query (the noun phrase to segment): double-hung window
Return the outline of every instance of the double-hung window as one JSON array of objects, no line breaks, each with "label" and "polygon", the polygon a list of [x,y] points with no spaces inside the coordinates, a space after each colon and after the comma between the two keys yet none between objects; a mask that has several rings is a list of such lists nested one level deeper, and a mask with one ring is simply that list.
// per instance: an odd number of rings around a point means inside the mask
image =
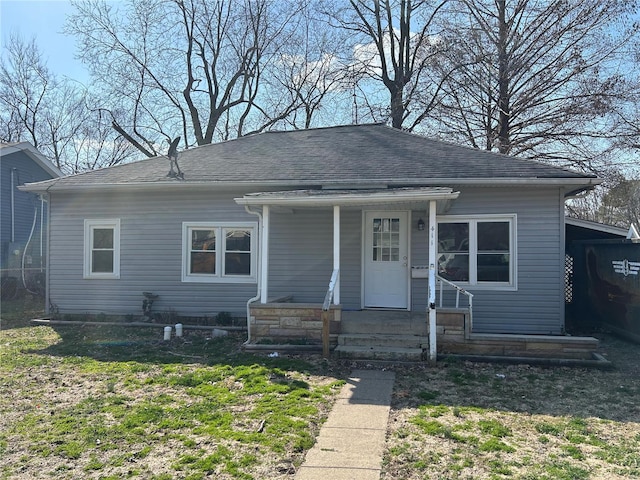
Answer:
[{"label": "double-hung window", "polygon": [[118,279],[120,275],[120,219],[102,219],[91,220],[87,219],[84,223],[84,278],[109,279]]},{"label": "double-hung window", "polygon": [[516,275],[516,215],[501,215],[495,216],[461,217],[438,217],[438,274],[450,281],[472,285],[513,289],[517,288]]},{"label": "double-hung window", "polygon": [[183,225],[183,265],[182,280],[186,282],[226,282],[231,283],[256,282],[256,225],[244,223],[240,224],[228,223],[185,223]]}]

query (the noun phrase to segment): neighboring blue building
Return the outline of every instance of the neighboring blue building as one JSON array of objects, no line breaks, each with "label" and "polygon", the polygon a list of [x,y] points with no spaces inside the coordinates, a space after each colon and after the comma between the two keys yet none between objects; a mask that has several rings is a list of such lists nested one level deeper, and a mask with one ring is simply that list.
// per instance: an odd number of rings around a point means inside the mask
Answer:
[{"label": "neighboring blue building", "polygon": [[[62,176],[61,172],[29,142],[7,144],[0,143],[0,264],[3,281],[3,298],[11,297],[9,289],[14,290],[13,285],[34,282],[38,288],[42,287],[41,282],[45,279],[44,270],[46,266],[46,241],[47,209],[45,201],[37,194],[20,191],[18,186],[28,183],[46,180]],[[16,280],[6,280],[11,276]]]}]

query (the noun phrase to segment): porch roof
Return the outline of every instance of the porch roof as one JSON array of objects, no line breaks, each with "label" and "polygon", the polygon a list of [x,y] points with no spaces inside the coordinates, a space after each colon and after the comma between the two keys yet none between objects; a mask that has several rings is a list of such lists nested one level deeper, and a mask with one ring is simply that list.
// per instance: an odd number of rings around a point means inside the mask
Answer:
[{"label": "porch roof", "polygon": [[448,187],[420,187],[418,188],[372,189],[335,190],[328,189],[318,190],[300,190],[250,193],[235,199],[237,204],[249,206],[264,206],[309,207],[338,206],[361,206],[420,203],[434,200],[446,201],[458,198],[460,192],[455,191]]}]

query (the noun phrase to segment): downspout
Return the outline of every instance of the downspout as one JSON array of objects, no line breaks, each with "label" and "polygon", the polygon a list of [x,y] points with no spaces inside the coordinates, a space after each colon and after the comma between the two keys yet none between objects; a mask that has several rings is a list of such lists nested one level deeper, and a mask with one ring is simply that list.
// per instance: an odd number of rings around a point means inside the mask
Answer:
[{"label": "downspout", "polygon": [[11,170],[11,194],[10,198],[11,204],[11,243],[15,243],[15,175],[16,169],[14,166]]},{"label": "downspout", "polygon": [[27,252],[30,242],[31,242],[37,221],[37,216],[38,210],[34,201],[34,215],[31,230],[27,241],[25,245],[22,253],[21,266],[21,272],[22,282],[25,289],[30,293],[35,295],[37,293],[28,289],[25,272],[25,267]]},{"label": "downspout", "polygon": [[46,206],[47,210],[46,215],[46,226],[45,249],[46,253],[45,276],[45,312],[47,315],[51,314],[50,289],[50,278],[51,274],[50,261],[50,242],[51,232],[50,197],[48,193],[39,195]]},{"label": "downspout", "polygon": [[[261,297],[261,263],[259,260],[257,263],[257,291],[256,295],[248,300],[246,304],[247,326],[247,339],[244,343],[244,345],[251,343],[251,325],[250,304],[260,299]],[[263,221],[262,214],[258,211],[254,211],[250,210],[249,206],[245,204],[245,209],[247,213],[258,216],[259,222],[259,226],[258,230],[259,234],[258,241],[256,242],[259,252],[261,243],[261,228]]]},{"label": "downspout", "polygon": [[42,272],[44,267],[43,261],[44,249],[44,207],[45,201],[42,195],[40,195],[40,272]]}]

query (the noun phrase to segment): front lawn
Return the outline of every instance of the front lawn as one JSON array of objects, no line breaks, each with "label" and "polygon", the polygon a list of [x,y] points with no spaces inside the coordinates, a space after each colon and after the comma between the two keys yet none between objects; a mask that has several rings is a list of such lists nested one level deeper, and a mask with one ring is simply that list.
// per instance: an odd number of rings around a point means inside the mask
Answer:
[{"label": "front lawn", "polygon": [[388,447],[384,462],[384,479],[495,480],[501,479],[534,480],[627,479],[640,477],[640,346],[603,334],[603,346],[616,368],[610,370],[489,364],[445,360],[435,368],[416,366],[398,369],[388,433]]},{"label": "front lawn", "polygon": [[351,368],[390,368],[397,372],[383,463],[382,479],[548,480],[613,479],[640,478],[640,346],[603,334],[604,349],[616,367],[612,370],[543,367],[443,361],[434,367],[423,364],[386,365],[322,360],[318,355],[251,355],[241,352],[242,336],[211,338],[205,333],[186,330],[184,339],[162,340],[162,327],[141,328],[75,325],[68,327],[31,326],[27,319],[40,316],[38,299],[23,299],[14,304],[2,303],[0,328],[0,478],[111,479],[292,479],[316,436]]},{"label": "front lawn", "polygon": [[243,479],[290,478],[311,446],[336,394],[343,383],[324,361],[308,362],[298,358],[256,356],[240,353],[241,337],[208,338],[206,333],[187,331],[184,339],[162,340],[162,328],[146,329],[119,327],[74,326],[66,327],[22,326],[14,319],[6,322],[0,335],[0,478],[198,479],[202,478]]}]

